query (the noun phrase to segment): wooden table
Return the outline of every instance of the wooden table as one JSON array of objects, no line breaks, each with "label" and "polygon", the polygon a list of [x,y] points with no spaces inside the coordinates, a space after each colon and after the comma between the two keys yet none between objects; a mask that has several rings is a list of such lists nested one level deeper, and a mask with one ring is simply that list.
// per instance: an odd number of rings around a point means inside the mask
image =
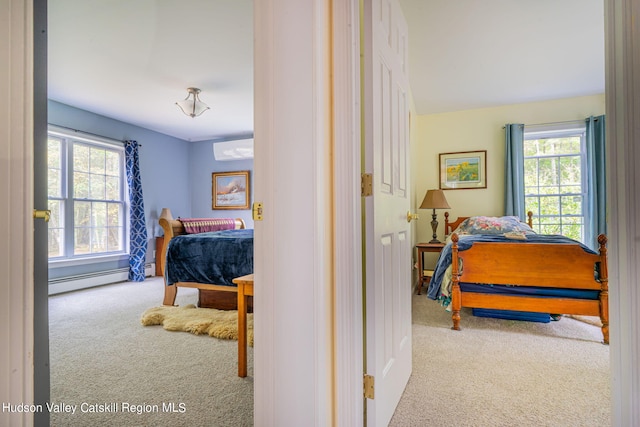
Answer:
[{"label": "wooden table", "polygon": [[238,311],[238,377],[247,377],[247,300],[249,296],[253,296],[253,291],[254,275],[250,274],[231,280],[237,285]]},{"label": "wooden table", "polygon": [[417,252],[418,274],[418,282],[416,288],[416,294],[420,296],[422,287],[430,280],[430,276],[425,275],[424,271],[423,262],[423,256],[425,252],[436,253],[440,253],[446,244],[443,243],[416,243]]}]

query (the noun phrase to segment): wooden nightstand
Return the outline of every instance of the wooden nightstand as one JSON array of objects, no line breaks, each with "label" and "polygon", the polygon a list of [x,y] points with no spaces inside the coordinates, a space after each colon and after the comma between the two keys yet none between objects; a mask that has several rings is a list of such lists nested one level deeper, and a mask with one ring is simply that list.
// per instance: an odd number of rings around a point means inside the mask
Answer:
[{"label": "wooden nightstand", "polygon": [[416,294],[419,295],[421,294],[421,290],[424,285],[429,282],[433,270],[425,270],[423,264],[423,256],[425,252],[434,253],[440,253],[446,244],[442,243],[417,243],[416,246],[418,258],[417,262],[418,266],[418,280],[416,288]]}]

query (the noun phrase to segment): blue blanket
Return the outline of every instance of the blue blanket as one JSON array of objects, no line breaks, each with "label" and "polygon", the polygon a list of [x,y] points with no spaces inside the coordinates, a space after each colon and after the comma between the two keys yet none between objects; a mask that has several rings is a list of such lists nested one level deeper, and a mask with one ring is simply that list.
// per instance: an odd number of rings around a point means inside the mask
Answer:
[{"label": "blue blanket", "polygon": [[[533,243],[573,244],[579,244],[586,252],[595,254],[597,253],[579,242],[564,236],[556,235],[526,234],[527,240],[519,240],[509,239],[501,235],[461,235],[458,244],[459,251],[463,251],[468,249],[476,242],[506,242],[522,244]],[[427,294],[428,298],[435,300],[439,299],[442,282],[447,268],[451,265],[452,255],[452,244],[450,241],[442,250],[430,281]]]},{"label": "blue blanket", "polygon": [[191,282],[220,285],[235,286],[232,282],[234,278],[253,273],[253,229],[235,229],[213,232],[209,232],[177,236],[171,239],[168,246],[165,266],[166,284],[171,285],[177,282]]}]

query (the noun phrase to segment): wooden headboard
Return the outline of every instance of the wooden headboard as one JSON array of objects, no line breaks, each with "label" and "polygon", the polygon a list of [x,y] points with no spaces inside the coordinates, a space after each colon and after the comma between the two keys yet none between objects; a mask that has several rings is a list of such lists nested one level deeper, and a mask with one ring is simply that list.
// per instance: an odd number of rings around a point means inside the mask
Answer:
[{"label": "wooden headboard", "polygon": [[[172,219],[160,218],[159,223],[162,228],[163,228],[165,240],[165,247],[169,239],[175,236],[187,234],[184,225],[180,219]],[[235,218],[235,229],[242,229],[246,228],[244,220],[240,218]],[[220,219],[215,218],[211,218],[204,221],[206,225],[215,225]],[[222,219],[227,221],[227,218]]]},{"label": "wooden headboard", "polygon": [[[445,211],[444,217],[445,215],[445,237],[451,234],[462,222],[471,217],[458,217],[455,221],[451,222],[449,220],[449,213]],[[527,223],[529,227],[533,227],[533,222],[532,220],[533,212],[528,210],[527,215]]]}]

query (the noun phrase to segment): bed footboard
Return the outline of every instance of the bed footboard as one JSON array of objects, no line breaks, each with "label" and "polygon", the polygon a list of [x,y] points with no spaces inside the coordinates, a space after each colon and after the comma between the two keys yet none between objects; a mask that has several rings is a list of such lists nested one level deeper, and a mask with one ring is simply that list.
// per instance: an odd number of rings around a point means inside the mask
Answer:
[{"label": "bed footboard", "polygon": [[[455,232],[452,236],[452,329],[460,330],[460,308],[464,307],[596,316],[600,317],[602,324],[603,343],[609,344],[608,279],[606,235],[599,235],[599,254],[585,252],[579,245],[557,244],[537,244],[476,242],[468,250],[458,251],[459,238]],[[461,291],[460,282],[506,285],[527,286],[567,289],[594,290],[598,292],[598,299],[592,300],[562,297],[541,297],[488,294]],[[593,272],[597,271],[597,278]]]}]

